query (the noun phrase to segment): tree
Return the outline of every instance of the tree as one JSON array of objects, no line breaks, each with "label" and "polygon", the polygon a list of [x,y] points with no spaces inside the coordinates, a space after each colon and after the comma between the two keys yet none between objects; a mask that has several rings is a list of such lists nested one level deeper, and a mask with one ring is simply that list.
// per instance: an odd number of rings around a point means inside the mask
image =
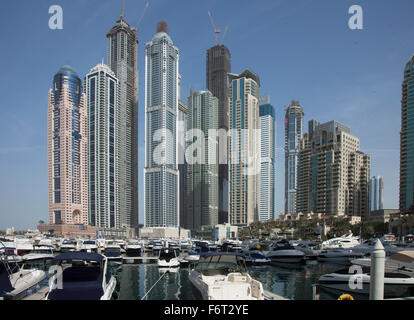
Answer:
[{"label": "tree", "polygon": [[43,225],[45,222],[43,220],[39,220],[38,223],[39,225]]}]

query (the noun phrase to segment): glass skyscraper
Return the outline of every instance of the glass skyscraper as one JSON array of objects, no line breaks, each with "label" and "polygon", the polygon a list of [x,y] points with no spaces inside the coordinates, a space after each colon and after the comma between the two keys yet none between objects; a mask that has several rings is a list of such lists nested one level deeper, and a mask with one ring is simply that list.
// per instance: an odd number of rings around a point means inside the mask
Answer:
[{"label": "glass skyscraper", "polygon": [[145,63],[145,157],[144,180],[144,221],[145,227],[179,227],[179,186],[178,179],[179,175],[177,161],[177,125],[178,103],[179,55],[179,50],[174,45],[168,33],[166,23],[158,23],[157,32],[150,42],[146,43],[145,50],[146,54]]},{"label": "glass skyscraper", "polygon": [[404,79],[402,85],[401,116],[400,148],[400,167],[399,208],[401,212],[407,211],[413,204],[414,194],[414,54],[406,64],[404,72]]},{"label": "glass skyscraper", "polygon": [[105,228],[120,228],[121,224],[120,215],[120,142],[121,138],[120,133],[121,127],[119,101],[119,82],[114,73],[107,65],[102,64],[98,64],[85,76],[85,88],[86,102],[89,118],[89,205],[90,225]]},{"label": "glass skyscraper", "polygon": [[81,80],[75,70],[69,66],[63,66],[54,77],[53,88],[49,90],[48,101],[48,174],[49,224],[79,224],[88,225],[88,138],[87,111],[85,106]]},{"label": "glass skyscraper", "polygon": [[375,176],[371,178],[370,183],[370,211],[382,210],[383,208],[383,193],[384,183],[382,177],[378,176]]},{"label": "glass skyscraper", "polygon": [[260,109],[259,113],[260,117],[261,142],[260,175],[260,186],[259,221],[266,221],[271,219],[275,219],[275,195],[276,155],[276,131],[275,112],[274,108],[270,103],[270,101],[264,101],[264,103],[260,105]]},{"label": "glass skyscraper", "polygon": [[296,213],[297,166],[298,160],[299,142],[302,138],[303,124],[303,119],[304,113],[302,108],[297,101],[293,100],[290,105],[286,108],[285,121],[285,201],[284,209],[286,214]]},{"label": "glass skyscraper", "polygon": [[[207,50],[206,67],[206,87],[214,96],[218,98],[219,103],[218,110],[218,116],[219,128],[227,131],[229,129],[228,120],[228,92],[229,86],[228,75],[231,71],[231,55],[229,49],[224,45],[217,45]],[[223,223],[228,222],[228,164],[219,164],[219,223]],[[227,152],[227,150],[221,150],[220,148],[219,152]],[[227,158],[227,153],[225,157]]]},{"label": "glass skyscraper", "polygon": [[[197,151],[201,163],[189,163],[187,167],[187,189],[187,198],[188,206],[187,211],[186,228],[199,231],[202,226],[213,226],[218,224],[219,194],[218,157],[218,142],[215,136],[211,136],[209,130],[213,130],[217,133],[218,125],[218,99],[212,95],[209,91],[191,91],[188,101],[189,116],[188,119],[188,130],[201,130],[204,134],[202,141],[195,142],[201,147]],[[216,141],[216,145],[208,142],[212,139]]]},{"label": "glass skyscraper", "polygon": [[138,46],[137,31],[135,28],[131,28],[121,15],[115,26],[107,33],[108,45],[108,64],[119,80],[120,92],[120,141],[119,156],[120,172],[119,176],[120,182],[120,225],[133,228],[138,227],[138,121],[138,91],[137,83],[138,79],[137,68],[137,44]]}]

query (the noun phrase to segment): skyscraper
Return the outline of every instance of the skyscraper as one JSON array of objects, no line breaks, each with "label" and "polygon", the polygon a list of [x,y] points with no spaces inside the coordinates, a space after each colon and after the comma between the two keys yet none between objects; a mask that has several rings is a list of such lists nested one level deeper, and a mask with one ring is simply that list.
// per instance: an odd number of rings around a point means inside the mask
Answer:
[{"label": "skyscraper", "polygon": [[229,162],[229,211],[230,223],[234,225],[245,226],[258,219],[258,213],[260,174],[260,165],[259,161],[260,155],[260,141],[258,140],[260,133],[259,104],[259,92],[260,82],[259,77],[249,70],[245,70],[240,75],[232,74],[228,75],[231,80],[229,94],[229,129],[231,130],[229,148],[230,157]]},{"label": "skyscraper", "polygon": [[129,26],[122,15],[114,27],[107,33],[108,45],[108,64],[119,80],[120,90],[120,150],[119,154],[120,172],[120,225],[133,228],[138,226],[138,120],[137,55],[137,30]]},{"label": "skyscraper", "polygon": [[[212,95],[210,91],[196,91],[192,90],[188,99],[189,118],[188,116],[188,129],[194,131],[199,130],[203,133],[204,137],[198,137],[196,143],[200,148],[195,151],[201,153],[196,155],[197,159],[194,163],[190,162],[187,168],[188,184],[187,199],[188,203],[186,228],[193,230],[199,231],[202,226],[213,226],[218,224],[219,188],[218,165],[218,143],[213,144],[208,141],[217,139],[210,135],[210,130],[218,131],[218,99]],[[188,147],[191,148],[192,144]]]},{"label": "skyscraper", "polygon": [[405,212],[413,205],[414,197],[414,93],[414,55],[412,55],[406,65],[404,72],[404,79],[402,85],[401,116],[400,148],[400,176],[399,199],[399,208],[401,212]]},{"label": "skyscraper", "polygon": [[48,101],[48,174],[49,224],[81,224],[88,225],[88,138],[87,111],[85,106],[81,80],[75,70],[69,66],[63,66],[54,77],[53,88],[49,90]]},{"label": "skyscraper", "polygon": [[158,23],[157,32],[150,42],[146,43],[145,49],[146,53],[145,64],[145,157],[144,180],[144,223],[146,227],[179,227],[179,190],[177,158],[177,125],[178,103],[179,55],[179,50],[174,45],[168,33],[166,22]]},{"label": "skyscraper", "polygon": [[114,73],[107,65],[102,64],[98,64],[85,76],[85,88],[86,102],[89,119],[89,212],[91,225],[103,228],[120,228],[121,224],[120,213],[120,189],[121,185],[120,180],[120,139],[121,122],[120,119],[119,82]]},{"label": "skyscraper", "polygon": [[[180,227],[185,227],[186,225],[188,201],[187,196],[187,169],[188,165],[185,158],[185,150],[186,144],[185,139],[185,135],[187,131],[188,111],[188,107],[180,98],[180,87],[179,90],[178,110],[177,125],[177,132],[178,154],[179,185],[180,194],[179,203]],[[179,75],[179,84],[181,78]]]},{"label": "skyscraper", "polygon": [[370,190],[369,188],[370,194],[370,211],[382,210],[383,208],[383,193],[384,183],[382,177],[378,176],[375,176],[371,178],[370,183]]},{"label": "skyscraper", "polygon": [[260,177],[260,194],[259,217],[259,221],[266,221],[275,218],[275,187],[276,183],[275,179],[276,171],[276,131],[275,112],[274,108],[270,103],[268,98],[266,102],[261,100],[260,111],[259,110],[260,118],[261,142]]},{"label": "skyscraper", "polygon": [[284,206],[285,214],[292,213],[296,213],[296,196],[297,174],[297,167],[299,142],[302,137],[303,125],[303,119],[304,113],[302,108],[297,101],[293,100],[290,105],[286,108],[285,121],[285,200],[284,198],[285,204]]},{"label": "skyscraper", "polygon": [[[229,86],[228,81],[228,75],[231,71],[231,55],[227,47],[223,45],[217,45],[207,50],[206,69],[206,88],[219,100],[218,114],[219,128],[226,130],[228,130],[228,90]],[[219,222],[222,223],[228,222],[228,164],[219,164]],[[220,148],[219,152],[226,152],[228,151]],[[219,155],[219,157],[223,159],[224,157]],[[227,153],[225,157],[227,158]]]},{"label": "skyscraper", "polygon": [[315,121],[309,121],[309,131],[300,142],[298,170],[297,201],[297,212],[306,213],[314,212],[328,215],[367,216],[369,212],[369,186],[370,156],[361,152],[359,148],[359,139],[350,134],[350,128],[336,121],[332,121],[322,124]]}]

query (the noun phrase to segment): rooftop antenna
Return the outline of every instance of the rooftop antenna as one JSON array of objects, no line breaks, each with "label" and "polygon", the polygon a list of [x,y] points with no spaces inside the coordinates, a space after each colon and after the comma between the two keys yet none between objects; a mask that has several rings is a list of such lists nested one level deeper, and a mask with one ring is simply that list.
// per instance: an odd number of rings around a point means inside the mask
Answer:
[{"label": "rooftop antenna", "polygon": [[223,36],[221,40],[221,44],[223,44],[223,42],[228,30],[228,25],[226,25],[225,30]]},{"label": "rooftop antenna", "polygon": [[217,46],[218,44],[218,34],[221,33],[220,28],[216,28],[216,26],[215,25],[211,14],[209,10],[208,13],[208,14],[210,18],[215,34],[215,42]]},{"label": "rooftop antenna", "polygon": [[146,11],[149,6],[149,1],[147,1],[140,18],[139,19],[137,24],[135,28],[138,30],[138,27],[141,22],[144,15]]},{"label": "rooftop antenna", "polygon": [[122,2],[122,6],[121,19],[123,20],[125,16],[125,10],[126,4],[126,0],[123,0]]}]

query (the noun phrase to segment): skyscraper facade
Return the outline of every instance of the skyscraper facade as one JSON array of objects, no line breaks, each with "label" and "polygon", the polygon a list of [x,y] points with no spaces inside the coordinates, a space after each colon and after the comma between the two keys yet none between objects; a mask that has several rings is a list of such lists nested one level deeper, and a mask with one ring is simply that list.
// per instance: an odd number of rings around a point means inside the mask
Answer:
[{"label": "skyscraper facade", "polygon": [[276,132],[275,111],[273,106],[269,102],[271,101],[265,101],[265,103],[260,105],[259,113],[260,117],[261,142],[260,175],[260,193],[259,216],[259,221],[266,221],[271,219],[275,219],[275,189],[276,183],[275,179],[276,173]]},{"label": "skyscraper facade", "polygon": [[401,212],[405,212],[413,205],[414,197],[414,56],[413,54],[405,66],[404,73],[404,79],[402,85],[401,116],[400,148],[400,175],[399,198],[399,208]]},{"label": "skyscraper facade", "polygon": [[120,151],[119,155],[120,173],[120,221],[121,227],[138,227],[138,116],[138,90],[137,83],[138,79],[137,70],[137,29],[131,28],[121,15],[115,26],[107,33],[108,45],[108,64],[119,80],[120,92]]},{"label": "skyscraper facade", "polygon": [[[229,49],[223,45],[217,45],[207,50],[206,69],[206,88],[219,100],[218,114],[219,128],[223,129],[227,131],[229,129],[228,120],[228,90],[229,86],[228,79],[228,75],[231,71],[231,55]],[[219,222],[222,223],[228,222],[228,164],[219,164]],[[219,152],[226,152],[228,151],[220,148]],[[223,154],[218,156],[223,159]],[[224,156],[227,158],[227,154]]]},{"label": "skyscraper facade", "polygon": [[119,82],[114,73],[107,65],[102,64],[98,64],[85,76],[85,92],[89,123],[89,212],[91,225],[103,228],[120,228],[121,224],[120,213],[120,189],[121,185],[120,180],[120,139],[121,122],[120,119]]},{"label": "skyscraper facade", "polygon": [[284,110],[286,111],[285,118],[285,195],[284,200],[285,204],[284,206],[285,214],[296,213],[296,201],[297,169],[299,142],[302,137],[303,132],[303,120],[304,112],[298,101],[293,100],[289,106]]},{"label": "skyscraper facade", "polygon": [[370,211],[382,210],[383,208],[383,191],[384,185],[383,178],[379,176],[375,176],[371,178],[369,192],[370,190]]},{"label": "skyscraper facade", "polygon": [[187,131],[188,113],[188,108],[186,104],[179,98],[178,105],[177,132],[178,154],[179,185],[180,194],[179,203],[180,227],[185,227],[186,225],[188,201],[187,194],[187,171],[188,165],[185,158],[185,150],[186,144],[185,139],[185,135]]},{"label": "skyscraper facade", "polygon": [[179,50],[174,46],[165,23],[158,23],[157,32],[150,42],[146,43],[145,49],[146,53],[145,64],[145,156],[144,179],[144,223],[146,227],[179,227],[179,175],[177,161],[177,122],[178,106]]},{"label": "skyscraper facade", "polygon": [[309,133],[302,140],[300,146],[298,169],[300,173],[298,181],[298,212],[307,213],[314,212],[328,215],[349,216],[367,216],[369,212],[369,188],[370,156],[361,152],[359,148],[359,139],[351,134],[348,127],[336,121],[332,121],[322,124],[311,120]]},{"label": "skyscraper facade", "polygon": [[188,130],[197,131],[203,135],[197,138],[196,145],[191,144],[187,147],[192,151],[194,147],[198,147],[195,152],[195,158],[188,164],[187,171],[187,199],[188,203],[186,228],[197,231],[201,230],[201,226],[213,226],[218,224],[219,198],[218,145],[215,137],[218,127],[218,99],[212,95],[210,91],[196,91],[192,90],[188,99],[189,118],[188,116]]},{"label": "skyscraper facade", "polygon": [[245,70],[240,75],[232,74],[228,75],[231,80],[229,94],[229,119],[230,139],[228,148],[230,153],[229,164],[229,215],[231,224],[241,226],[245,226],[258,219],[259,203],[260,167],[260,140],[258,140],[260,133],[259,104],[259,92],[260,82],[259,77],[249,70]]},{"label": "skyscraper facade", "polygon": [[81,81],[75,70],[69,66],[63,66],[54,77],[53,86],[49,91],[48,100],[48,188],[49,207],[48,214],[50,224],[81,224],[88,225],[88,134],[87,115]]}]

